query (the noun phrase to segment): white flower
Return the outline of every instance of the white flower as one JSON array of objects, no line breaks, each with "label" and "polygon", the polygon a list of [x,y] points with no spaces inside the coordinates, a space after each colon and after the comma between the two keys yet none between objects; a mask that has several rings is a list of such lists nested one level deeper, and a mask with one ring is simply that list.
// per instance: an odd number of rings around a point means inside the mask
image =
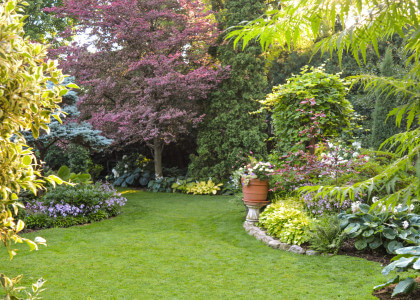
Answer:
[{"label": "white flower", "polygon": [[402,224],[404,229],[407,229],[408,228],[410,224],[409,225],[408,221],[403,221],[403,223]]},{"label": "white flower", "polygon": [[359,155],[359,153],[357,152],[355,152],[352,154],[353,158],[357,158]]},{"label": "white flower", "polygon": [[128,168],[128,164],[125,164],[124,168]]},{"label": "white flower", "polygon": [[[372,199],[373,204],[374,203],[378,201],[380,199],[378,197],[374,196]],[[381,206],[381,205],[380,204],[380,206]]]},{"label": "white flower", "polygon": [[356,141],[352,143],[352,146],[356,148],[356,149],[360,149],[361,147],[361,142],[358,142]]},{"label": "white flower", "polygon": [[357,202],[353,202],[351,205],[352,212],[355,213],[359,210],[359,207],[361,203],[360,201],[355,201]]},{"label": "white flower", "polygon": [[119,177],[119,173],[114,169],[112,169],[112,174],[113,172],[114,178],[115,178]]}]

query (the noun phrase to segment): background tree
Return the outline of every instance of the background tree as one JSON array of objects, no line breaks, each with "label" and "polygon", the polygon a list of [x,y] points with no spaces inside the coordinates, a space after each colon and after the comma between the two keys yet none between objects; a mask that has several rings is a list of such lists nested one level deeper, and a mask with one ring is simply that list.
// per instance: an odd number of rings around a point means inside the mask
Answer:
[{"label": "background tree", "polygon": [[[196,177],[215,177],[219,179],[228,177],[233,168],[237,168],[242,162],[239,158],[247,155],[250,151],[263,155],[267,153],[265,143],[267,126],[264,121],[264,117],[260,115],[250,115],[249,113],[257,110],[259,106],[256,100],[262,99],[267,91],[267,83],[265,75],[265,62],[259,45],[252,44],[243,51],[233,50],[232,44],[223,42],[224,34],[219,39],[217,47],[212,48],[212,54],[220,61],[223,66],[230,66],[230,78],[225,80],[210,96],[205,105],[205,118],[199,129],[197,141],[197,154],[190,157],[192,162],[189,168],[191,174]],[[220,32],[237,24],[245,18],[252,19],[262,14],[266,8],[264,1],[244,0],[212,1],[213,8],[216,12],[216,16]]]},{"label": "background tree", "polygon": [[[91,124],[87,122],[77,122],[80,112],[77,107],[77,102],[80,100],[76,91],[70,91],[66,94],[62,96],[61,109],[65,114],[65,120],[62,124],[57,120],[53,119],[48,125],[49,133],[43,130],[40,132],[40,136],[35,140],[29,131],[24,133],[26,139],[29,145],[35,148],[38,156],[41,161],[46,162],[47,166],[54,169],[58,169],[62,165],[67,165],[75,172],[88,172],[88,167],[85,162],[89,161],[89,154],[102,151],[113,142],[101,135],[101,131],[93,129]],[[68,77],[64,80],[63,85],[70,84],[75,78]],[[79,167],[77,163],[72,163],[72,158],[77,158],[74,156],[78,156]],[[77,152],[73,156],[71,152]],[[48,85],[51,89],[52,84]]]},{"label": "background tree", "polygon": [[67,56],[67,60],[61,66],[76,76],[76,81],[85,87],[87,93],[80,99],[81,120],[87,120],[96,128],[102,130],[105,136],[114,139],[114,144],[125,145],[141,142],[149,146],[154,158],[156,176],[162,176],[162,152],[165,145],[178,141],[181,136],[188,135],[191,128],[196,126],[202,119],[199,109],[198,100],[206,98],[209,90],[217,84],[219,71],[214,67],[210,66],[204,55],[207,43],[211,42],[215,33],[215,28],[203,4],[198,1],[181,1],[169,0],[139,1],[129,0],[100,2],[91,0],[78,1],[66,0],[60,8],[50,9],[60,17],[76,18],[79,22],[75,33],[83,33],[90,36],[91,43],[84,45],[75,44],[61,49]]},{"label": "background tree", "polygon": [[[371,142],[371,146],[375,149],[379,149],[381,144],[388,138],[401,131],[396,125],[395,117],[388,117],[388,113],[393,109],[396,108],[401,100],[396,96],[392,96],[388,97],[379,90],[376,94],[376,100],[373,115],[373,124]],[[384,77],[391,77],[396,75],[399,70],[394,66],[393,56],[391,47],[388,47],[384,57],[380,65],[380,74]]]},{"label": "background tree", "polygon": [[[34,137],[38,137],[40,129],[49,130],[47,125],[58,107],[57,103],[61,101],[61,95],[68,93],[65,88],[58,85],[52,89],[47,88],[47,82],[51,81],[58,84],[63,80],[63,76],[55,61],[46,61],[46,49],[43,45],[30,43],[24,36],[22,15],[18,13],[17,8],[19,1],[0,0],[0,139],[0,239],[2,243],[8,250],[11,258],[16,254],[16,250],[12,248],[13,243],[27,243],[31,250],[37,249],[38,244],[45,244],[45,240],[39,238],[34,241],[21,237],[17,234],[24,228],[24,224],[21,220],[15,221],[14,217],[23,205],[18,202],[18,194],[21,189],[31,190],[34,194],[41,187],[43,182],[40,178],[40,174],[35,156],[27,146],[21,130],[31,130]],[[3,283],[6,279],[5,275],[0,274]],[[52,181],[57,178],[51,177],[47,179]],[[6,298],[14,296],[7,294]]]},{"label": "background tree", "polygon": [[62,0],[26,0],[27,5],[23,5],[24,13],[27,17],[24,27],[25,35],[29,37],[32,40],[43,43],[52,42],[59,43],[55,39],[57,32],[63,31],[68,26],[74,25],[74,19],[68,18],[57,18],[52,14],[43,10],[46,8],[61,6],[63,2]]}]

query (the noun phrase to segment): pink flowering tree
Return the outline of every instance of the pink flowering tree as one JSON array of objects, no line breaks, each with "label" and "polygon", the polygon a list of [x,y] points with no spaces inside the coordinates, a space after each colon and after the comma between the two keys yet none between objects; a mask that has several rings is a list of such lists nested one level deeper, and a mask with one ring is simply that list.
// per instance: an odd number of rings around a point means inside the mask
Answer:
[{"label": "pink flowering tree", "polygon": [[78,83],[84,88],[85,94],[78,103],[82,119],[87,120],[107,137],[113,139],[115,144],[122,146],[132,143],[143,142],[151,148],[155,163],[155,174],[162,177],[162,154],[164,146],[177,141],[181,136],[185,135],[202,120],[203,116],[200,112],[200,105],[204,105],[207,94],[224,76],[225,72],[208,62],[206,54],[208,46],[218,34],[210,17],[210,13],[200,1],[172,0],[118,0],[112,1],[90,0],[66,0],[61,7],[48,9],[60,17],[71,17],[77,19],[77,29],[67,29],[60,37],[77,33],[85,36],[86,43],[76,43],[51,51],[51,55],[60,55],[65,58],[61,64],[64,69],[75,76]]}]

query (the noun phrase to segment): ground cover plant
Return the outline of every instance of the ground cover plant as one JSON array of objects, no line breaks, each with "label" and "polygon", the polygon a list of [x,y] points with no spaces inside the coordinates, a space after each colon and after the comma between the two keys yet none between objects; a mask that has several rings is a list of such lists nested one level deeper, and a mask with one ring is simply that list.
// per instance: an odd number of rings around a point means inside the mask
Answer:
[{"label": "ground cover plant", "polygon": [[198,196],[181,194],[128,191],[122,194],[129,200],[120,215],[114,218],[82,226],[49,229],[23,235],[30,238],[40,234],[50,242],[47,247],[36,253],[23,251],[12,262],[0,261],[0,269],[11,275],[25,274],[21,284],[28,284],[43,276],[46,281],[43,299],[97,299],[146,298],[158,298],[245,299],[258,297],[268,299],[372,299],[371,287],[384,282],[380,264],[353,257],[338,256],[330,257],[325,256],[309,257],[272,249],[250,236],[243,230],[244,208],[231,201],[233,197],[219,196]]},{"label": "ground cover plant", "polygon": [[74,186],[59,186],[55,188],[51,188],[41,197],[25,202],[25,210],[22,217],[27,229],[40,229],[54,227],[66,227],[85,224],[116,216],[120,213],[121,207],[125,205],[126,199],[119,193],[108,183],[98,183],[94,184],[77,184]]}]

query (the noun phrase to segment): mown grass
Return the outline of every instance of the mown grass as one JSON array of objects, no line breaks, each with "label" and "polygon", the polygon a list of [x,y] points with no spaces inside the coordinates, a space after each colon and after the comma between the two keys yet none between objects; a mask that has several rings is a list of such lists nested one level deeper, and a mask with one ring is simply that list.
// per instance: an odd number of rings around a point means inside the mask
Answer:
[{"label": "mown grass", "polygon": [[228,197],[195,196],[127,191],[128,202],[121,215],[112,219],[88,225],[64,229],[51,229],[24,235],[28,237],[42,236],[47,239],[48,247],[30,253],[25,247],[21,247],[18,255],[10,262],[5,257],[0,263],[0,271],[10,276],[24,274],[24,283],[27,285],[42,276],[46,281],[46,290],[42,295],[44,299],[286,299],[372,299],[372,287],[384,281],[380,264],[353,257],[308,257],[269,248],[243,231],[244,207],[236,204]]}]

